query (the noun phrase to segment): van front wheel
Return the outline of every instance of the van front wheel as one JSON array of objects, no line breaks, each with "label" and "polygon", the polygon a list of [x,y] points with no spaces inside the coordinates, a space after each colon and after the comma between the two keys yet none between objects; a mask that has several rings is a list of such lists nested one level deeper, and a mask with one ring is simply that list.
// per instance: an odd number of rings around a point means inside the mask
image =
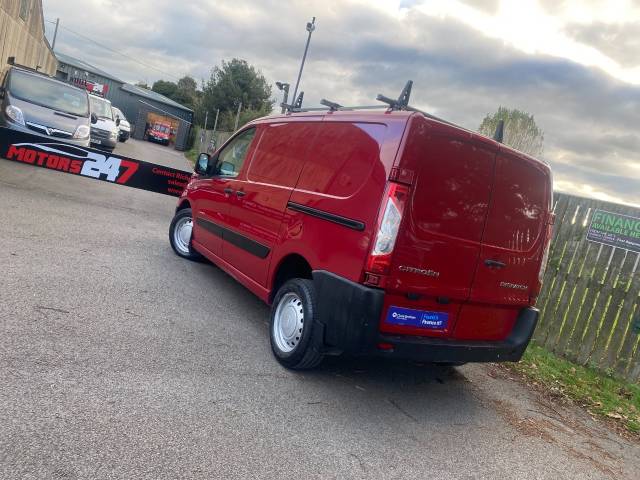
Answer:
[{"label": "van front wheel", "polygon": [[198,252],[194,250],[191,244],[193,223],[192,212],[190,208],[186,208],[177,212],[171,223],[169,231],[169,237],[171,246],[176,254],[184,258],[195,261],[199,261],[203,258]]},{"label": "van front wheel", "polygon": [[272,350],[277,360],[286,368],[298,370],[311,369],[319,365],[323,358],[321,351],[321,339],[315,322],[316,308],[316,297],[315,288],[312,281],[307,279],[293,279],[288,281],[278,290],[272,306],[270,328],[270,338]]}]

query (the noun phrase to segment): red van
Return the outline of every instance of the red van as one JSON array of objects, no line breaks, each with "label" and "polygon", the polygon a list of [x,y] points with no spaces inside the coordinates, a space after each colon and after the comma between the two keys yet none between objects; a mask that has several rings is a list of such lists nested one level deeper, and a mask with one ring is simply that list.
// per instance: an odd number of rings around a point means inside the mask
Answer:
[{"label": "red van", "polygon": [[148,140],[153,142],[160,143],[164,145],[169,145],[170,141],[171,129],[171,125],[167,123],[156,122],[148,129],[147,136]]},{"label": "red van", "polygon": [[353,354],[404,358],[439,363],[519,361],[535,329],[539,313],[534,307],[539,292],[553,220],[551,171],[547,165],[491,139],[413,111],[388,111],[384,112],[342,111],[292,113],[260,119],[243,127],[212,156],[201,154],[191,180],[180,199],[170,229],[170,243],[177,254],[190,260],[206,257],[271,306],[270,336],[273,353],[284,366],[297,370],[318,366],[324,355]]}]

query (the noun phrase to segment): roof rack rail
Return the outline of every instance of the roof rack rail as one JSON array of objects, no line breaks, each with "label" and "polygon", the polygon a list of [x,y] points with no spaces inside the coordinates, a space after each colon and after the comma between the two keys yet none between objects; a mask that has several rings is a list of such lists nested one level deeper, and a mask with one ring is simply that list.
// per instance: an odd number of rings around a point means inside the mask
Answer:
[{"label": "roof rack rail", "polygon": [[343,107],[343,106],[337,103],[329,101],[330,100],[325,99],[321,99],[320,104],[328,107],[330,112],[331,111],[336,111]]},{"label": "roof rack rail", "polygon": [[313,112],[327,112],[376,109],[386,108],[390,111],[411,111],[420,113],[426,117],[459,128],[467,129],[456,124],[443,119],[416,108],[409,105],[409,101],[413,84],[413,80],[408,80],[397,99],[392,99],[381,94],[377,95],[376,99],[386,105],[344,106],[335,102],[324,99],[320,102],[323,107],[302,108],[302,98],[303,92],[301,92],[299,97],[293,105],[283,103],[281,106],[285,108],[288,113]]},{"label": "roof rack rail", "polygon": [[408,103],[410,96],[413,84],[413,80],[408,80],[400,95],[397,100],[394,100],[381,94],[377,94],[376,100],[380,101],[389,105],[392,110],[399,110],[410,109]]}]

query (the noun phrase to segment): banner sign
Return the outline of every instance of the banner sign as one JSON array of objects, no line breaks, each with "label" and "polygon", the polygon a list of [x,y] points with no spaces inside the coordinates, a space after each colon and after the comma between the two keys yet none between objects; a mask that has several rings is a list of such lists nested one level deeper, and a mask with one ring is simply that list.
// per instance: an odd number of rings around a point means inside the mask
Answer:
[{"label": "banner sign", "polygon": [[49,138],[11,130],[0,127],[0,157],[10,160],[58,171],[172,196],[179,197],[191,178],[191,173],[184,171],[122,156],[117,154],[55,141]]},{"label": "banner sign", "polygon": [[75,77],[70,80],[71,83],[80,88],[85,88],[87,91],[103,97],[108,93],[109,89],[109,85],[105,84],[101,84],[94,82],[89,81],[85,79]]},{"label": "banner sign", "polygon": [[587,232],[587,240],[623,249],[634,252],[640,253],[640,218],[633,217],[621,214],[608,212],[600,210],[596,210],[593,215],[590,226]]}]

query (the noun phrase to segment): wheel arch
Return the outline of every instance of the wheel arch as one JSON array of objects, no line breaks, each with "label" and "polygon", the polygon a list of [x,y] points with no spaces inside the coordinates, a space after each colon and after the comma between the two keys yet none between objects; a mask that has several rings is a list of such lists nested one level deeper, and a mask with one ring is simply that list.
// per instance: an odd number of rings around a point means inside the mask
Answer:
[{"label": "wheel arch", "polygon": [[185,209],[190,208],[191,208],[191,204],[188,199],[185,199],[181,201],[180,202],[176,208],[175,212],[177,213],[178,212]]},{"label": "wheel arch", "polygon": [[307,259],[298,253],[290,253],[282,258],[279,262],[277,266],[273,271],[271,278],[271,287],[268,299],[271,304],[277,292],[285,282],[293,278],[299,278],[312,279],[312,269],[311,265]]}]

